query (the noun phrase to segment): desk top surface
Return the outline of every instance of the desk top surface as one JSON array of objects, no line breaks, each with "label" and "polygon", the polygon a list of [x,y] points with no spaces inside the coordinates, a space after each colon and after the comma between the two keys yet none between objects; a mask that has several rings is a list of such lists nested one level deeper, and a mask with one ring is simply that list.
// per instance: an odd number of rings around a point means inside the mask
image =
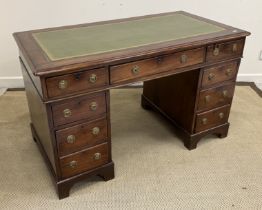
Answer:
[{"label": "desk top surface", "polygon": [[40,72],[46,72],[46,69],[52,69],[83,62],[92,62],[106,59],[113,60],[120,56],[121,57],[130,56],[130,53],[136,55],[141,54],[161,48],[184,44],[191,42],[217,38],[224,36],[235,35],[241,33],[246,36],[247,32],[224,25],[219,23],[183,12],[170,13],[118,20],[101,22],[90,24],[86,24],[39,30],[16,33],[14,35],[21,51],[32,63],[36,74]]},{"label": "desk top surface", "polygon": [[61,29],[43,32],[33,33],[33,36],[37,42],[51,60],[57,60],[76,57],[96,54],[131,48],[137,47],[185,38],[187,38],[199,35],[212,33],[224,30],[224,28],[181,14],[176,13],[167,15],[146,18],[135,20],[131,20],[115,23],[107,23],[99,25],[95,25],[82,27],[75,27],[67,29]]}]

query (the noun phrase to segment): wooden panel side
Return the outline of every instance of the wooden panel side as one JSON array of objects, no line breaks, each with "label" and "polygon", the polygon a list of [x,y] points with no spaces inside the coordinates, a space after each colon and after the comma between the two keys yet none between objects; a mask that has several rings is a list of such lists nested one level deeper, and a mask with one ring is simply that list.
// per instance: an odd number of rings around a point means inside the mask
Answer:
[{"label": "wooden panel side", "polygon": [[21,66],[22,70],[26,93],[27,97],[31,120],[32,123],[43,147],[48,158],[52,166],[55,173],[57,173],[54,154],[53,150],[54,150],[52,142],[52,138],[50,133],[46,105],[42,103],[42,101],[28,73],[28,72],[22,62],[21,61]]},{"label": "wooden panel side", "polygon": [[30,69],[30,67],[27,61],[21,51],[19,51],[19,57],[20,55],[19,59],[21,63],[22,62],[26,69],[28,69],[29,71],[26,72],[30,75],[31,80],[33,81],[34,85],[38,92],[42,99],[43,97],[43,92],[40,78],[39,76],[35,76],[31,70]]}]

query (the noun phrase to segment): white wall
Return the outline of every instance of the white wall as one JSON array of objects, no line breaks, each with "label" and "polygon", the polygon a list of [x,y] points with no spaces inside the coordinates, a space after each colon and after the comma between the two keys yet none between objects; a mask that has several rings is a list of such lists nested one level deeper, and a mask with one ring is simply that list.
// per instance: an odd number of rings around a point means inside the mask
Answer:
[{"label": "white wall", "polygon": [[247,80],[256,81],[262,83],[262,61],[258,60],[259,53],[262,48],[262,11],[262,0],[256,0],[251,1],[245,0],[189,0],[185,1],[167,0],[87,0],[80,0],[76,1],[62,0],[47,0],[43,1],[29,0],[25,0],[21,1],[17,0],[0,0],[0,26],[1,30],[0,35],[0,87],[19,87],[23,85],[18,59],[18,51],[12,36],[12,32],[65,25],[83,23],[106,20],[166,12],[179,10],[183,10],[237,27],[250,31],[253,34],[247,38],[246,47],[239,75],[239,80]]}]

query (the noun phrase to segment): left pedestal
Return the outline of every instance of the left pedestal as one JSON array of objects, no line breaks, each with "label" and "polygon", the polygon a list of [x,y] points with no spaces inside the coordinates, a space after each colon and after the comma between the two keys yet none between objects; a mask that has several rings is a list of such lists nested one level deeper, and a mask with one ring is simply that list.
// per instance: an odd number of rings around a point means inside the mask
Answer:
[{"label": "left pedestal", "polygon": [[31,127],[33,139],[37,144],[51,173],[54,178],[54,182],[57,189],[59,198],[61,199],[69,196],[70,188],[77,182],[92,176],[97,175],[101,177],[106,181],[114,178],[114,166],[111,156],[110,110],[109,107],[109,91],[103,91],[91,94],[86,94],[79,96],[70,97],[56,101],[44,103],[35,83],[31,77],[22,61],[21,64],[31,120]]}]

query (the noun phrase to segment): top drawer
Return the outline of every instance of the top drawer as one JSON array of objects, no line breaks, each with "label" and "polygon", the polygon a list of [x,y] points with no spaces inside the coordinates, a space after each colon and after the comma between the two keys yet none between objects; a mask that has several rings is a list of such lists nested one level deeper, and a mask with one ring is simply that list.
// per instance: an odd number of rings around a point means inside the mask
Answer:
[{"label": "top drawer", "polygon": [[204,61],[205,48],[198,48],[196,49],[183,51],[168,55],[162,56],[155,58],[147,59],[139,61],[131,62],[130,63],[113,66],[110,68],[110,72],[111,84],[119,83],[125,81],[143,77],[162,72],[178,68],[184,67],[201,63]]},{"label": "top drawer", "polygon": [[220,60],[233,58],[237,57],[241,57],[243,52],[244,44],[245,40],[243,39],[239,40],[233,41],[222,43],[221,43],[210,45],[207,48],[207,52],[206,61],[209,62],[216,61]]},{"label": "top drawer", "polygon": [[99,68],[101,69],[88,70],[71,74],[67,74],[65,75],[48,78],[46,80],[47,93],[50,98],[62,96],[78,92],[82,92],[88,90],[97,88],[105,86],[109,84],[108,74],[107,70],[104,68]]}]

